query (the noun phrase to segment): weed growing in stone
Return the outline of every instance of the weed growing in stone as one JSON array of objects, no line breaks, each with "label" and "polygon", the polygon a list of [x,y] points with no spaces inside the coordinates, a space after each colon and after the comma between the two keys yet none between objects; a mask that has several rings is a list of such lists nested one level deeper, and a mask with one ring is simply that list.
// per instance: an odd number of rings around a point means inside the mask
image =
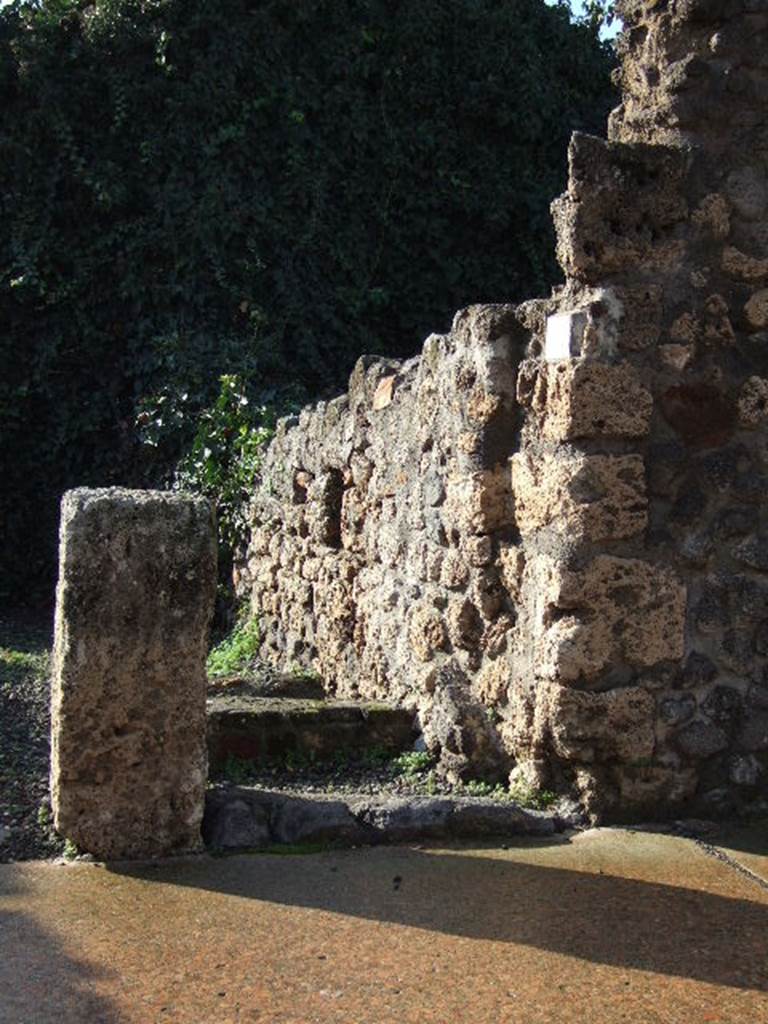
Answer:
[{"label": "weed growing in stone", "polygon": [[260,633],[258,619],[251,618],[239,623],[230,634],[212,649],[209,653],[206,666],[209,675],[215,677],[236,673],[247,668],[257,654],[260,644]]},{"label": "weed growing in stone", "polygon": [[509,791],[500,784],[493,784],[480,780],[469,780],[461,784],[460,789],[464,795],[480,797],[489,797],[496,800],[511,800]]},{"label": "weed growing in stone", "polygon": [[425,751],[410,751],[393,758],[392,765],[396,772],[410,779],[416,778],[424,774],[433,766],[434,760],[433,756],[429,753]]},{"label": "weed growing in stone", "polygon": [[67,860],[73,860],[77,858],[80,852],[76,844],[70,839],[66,839],[64,843],[63,852],[63,857]]},{"label": "weed growing in stone", "polygon": [[49,663],[49,657],[48,652],[31,652],[0,646],[0,672],[10,679],[22,679],[30,671],[36,675],[43,675],[48,671]]},{"label": "weed growing in stone", "polygon": [[0,617],[0,861],[45,857],[58,854],[62,845],[48,823],[39,819],[39,809],[48,791],[49,762],[50,644],[49,623],[30,622]]},{"label": "weed growing in stone", "polygon": [[376,768],[386,766],[393,758],[392,752],[383,747],[375,746],[362,750],[359,754],[359,763],[364,767]]},{"label": "weed growing in stone", "polygon": [[509,792],[509,798],[523,807],[538,810],[544,810],[550,807],[557,799],[557,795],[553,792],[546,790],[539,790],[533,787],[518,782],[511,786]]}]

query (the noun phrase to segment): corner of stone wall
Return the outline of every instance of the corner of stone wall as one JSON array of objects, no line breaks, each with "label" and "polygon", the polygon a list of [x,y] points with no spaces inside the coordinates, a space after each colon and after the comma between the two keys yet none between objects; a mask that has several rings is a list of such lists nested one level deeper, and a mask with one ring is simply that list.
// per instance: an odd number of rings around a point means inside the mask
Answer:
[{"label": "corner of stone wall", "polygon": [[768,12],[737,2],[726,12],[693,0],[685,4],[624,3],[623,102],[610,119],[610,142],[577,134],[570,143],[568,192],[552,205],[565,281],[532,349],[540,354],[520,368],[518,392],[527,412],[520,452],[513,459],[513,490],[526,567],[521,588],[520,650],[506,732],[520,776],[542,785],[571,782],[594,819],[626,819],[680,812],[720,813],[759,799],[768,763],[764,646],[766,567],[758,556],[766,513],[755,503],[765,477],[767,417],[764,412],[767,318],[760,313],[768,263],[768,137],[758,111],[764,108]]},{"label": "corner of stone wall", "polygon": [[553,204],[558,256],[567,280],[550,298],[509,306],[472,307],[459,313],[449,334],[429,337],[420,356],[403,364],[367,356],[354,368],[348,395],[282,425],[266,461],[248,559],[253,605],[265,626],[265,654],[279,664],[313,667],[337,693],[385,698],[414,708],[447,773],[499,775],[514,763],[514,778],[539,786],[574,787],[594,820],[727,811],[761,799],[768,767],[768,512],[763,499],[768,479],[768,93],[768,10],[747,0],[729,2],[624,0],[620,105],[609,120],[609,140],[576,133],[570,145],[568,191]]}]

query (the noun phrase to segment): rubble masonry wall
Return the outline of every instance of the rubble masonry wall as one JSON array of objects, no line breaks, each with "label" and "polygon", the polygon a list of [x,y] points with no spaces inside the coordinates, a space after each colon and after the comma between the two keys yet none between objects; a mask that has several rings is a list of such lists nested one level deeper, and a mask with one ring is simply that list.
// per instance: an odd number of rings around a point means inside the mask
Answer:
[{"label": "rubble masonry wall", "polygon": [[610,116],[608,141],[576,134],[570,146],[568,191],[552,205],[565,282],[549,299],[463,310],[448,335],[427,338],[421,357],[402,363],[364,357],[352,373],[348,394],[279,424],[255,499],[253,536],[239,579],[264,630],[264,654],[284,668],[295,664],[316,670],[338,694],[385,698],[413,707],[448,776],[516,777],[536,786],[571,787],[595,820],[690,809],[713,814],[761,797],[768,767],[768,94],[768,2],[764,0],[629,0],[622,5],[622,103]]}]

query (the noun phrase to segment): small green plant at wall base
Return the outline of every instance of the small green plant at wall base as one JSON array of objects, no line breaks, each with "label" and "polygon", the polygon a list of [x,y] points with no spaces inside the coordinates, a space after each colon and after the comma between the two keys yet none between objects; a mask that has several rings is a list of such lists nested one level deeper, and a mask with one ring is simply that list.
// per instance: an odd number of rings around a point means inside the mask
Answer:
[{"label": "small green plant at wall base", "polygon": [[73,860],[77,858],[80,852],[76,844],[70,839],[66,839],[63,848],[63,857],[67,860]]},{"label": "small green plant at wall base", "polygon": [[258,619],[251,618],[239,623],[229,635],[212,649],[209,653],[206,666],[209,675],[215,677],[235,673],[248,667],[257,654],[260,644],[260,633]]},{"label": "small green plant at wall base", "polygon": [[493,784],[480,780],[469,780],[461,785],[461,789],[463,793],[469,796],[484,797],[488,797],[498,800],[510,800],[509,792],[500,784]]},{"label": "small green plant at wall base", "polygon": [[551,806],[557,799],[557,795],[553,792],[546,790],[538,790],[531,786],[527,786],[521,783],[518,783],[510,787],[509,794],[509,798],[513,801],[524,807],[536,810],[544,810]]},{"label": "small green plant at wall base", "polygon": [[423,783],[424,791],[427,795],[432,796],[436,795],[440,790],[440,784],[435,770],[431,768],[423,778]]},{"label": "small green plant at wall base", "polygon": [[398,773],[408,778],[418,777],[429,769],[434,764],[434,759],[432,755],[425,751],[412,751],[404,753],[393,759],[392,765]]}]

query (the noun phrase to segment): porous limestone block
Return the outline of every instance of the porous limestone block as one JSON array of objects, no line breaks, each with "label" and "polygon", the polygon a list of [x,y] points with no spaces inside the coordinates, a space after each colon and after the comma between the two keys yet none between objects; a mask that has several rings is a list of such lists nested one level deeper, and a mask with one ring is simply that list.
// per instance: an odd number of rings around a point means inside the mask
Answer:
[{"label": "porous limestone block", "polygon": [[210,506],[204,499],[188,495],[114,488],[68,491],[62,500],[52,695],[52,749],[51,786],[55,828],[83,850],[105,859],[145,857],[192,850],[199,847],[207,772],[205,657],[217,579],[215,526]]},{"label": "porous limestone block", "polygon": [[758,283],[768,280],[768,259],[758,257],[744,253],[732,245],[723,250],[721,262],[723,270],[730,276],[738,280],[753,283]]},{"label": "porous limestone block", "polygon": [[409,633],[410,646],[417,658],[421,661],[430,661],[436,652],[446,649],[448,639],[445,625],[442,617],[436,607],[423,603],[415,606],[410,614]]},{"label": "porous limestone block", "polygon": [[642,384],[631,366],[624,364],[615,365],[590,361],[561,361],[543,366],[534,397],[534,408],[541,420],[543,435],[554,440],[567,440],[585,437],[642,437],[649,432],[652,407],[652,396]]},{"label": "porous limestone block", "polygon": [[441,517],[447,531],[456,530],[462,534],[478,535],[488,533],[510,524],[512,518],[509,474],[502,466],[497,469],[452,475],[446,482],[446,500],[441,510]]},{"label": "porous limestone block", "polygon": [[697,774],[691,767],[679,766],[671,767],[655,764],[635,764],[617,763],[609,764],[580,765],[574,772],[574,784],[586,813],[593,825],[607,819],[631,821],[645,820],[657,815],[660,807],[671,808],[683,806],[695,793]]},{"label": "porous limestone block", "polygon": [[754,293],[746,304],[744,310],[750,329],[759,330],[768,327],[768,289],[763,289]]},{"label": "porous limestone block", "polygon": [[641,532],[647,526],[647,506],[643,458],[638,455],[611,456],[607,455],[564,457],[519,453],[511,459],[513,492],[517,525],[524,536],[549,525],[559,533],[593,540],[626,538]]},{"label": "porous limestone block", "polygon": [[626,687],[599,693],[591,693],[551,683],[539,695],[537,705],[537,728],[548,730],[554,753],[564,761],[585,763],[614,760],[630,763],[646,761],[653,756],[655,744],[655,700],[647,690],[641,687]]},{"label": "porous limestone block", "polygon": [[535,574],[536,598],[535,622],[538,676],[566,684],[593,680],[605,669],[623,664],[634,666],[650,666],[666,659],[678,659],[683,656],[686,601],[686,588],[671,571],[640,560],[600,554],[581,570],[571,570],[551,558],[541,555],[532,569]]},{"label": "porous limestone block", "polygon": [[553,202],[551,208],[557,238],[556,255],[568,278],[594,284],[609,275],[642,269],[667,271],[679,265],[685,253],[685,243],[675,235],[675,227],[687,217],[688,209],[684,193],[685,163],[683,155],[676,149],[661,147],[632,148],[575,131],[569,145],[569,176],[567,192]]},{"label": "porous limestone block", "polygon": [[739,426],[748,429],[754,429],[763,425],[768,419],[768,380],[754,375],[748,379],[741,388],[737,403]]}]

